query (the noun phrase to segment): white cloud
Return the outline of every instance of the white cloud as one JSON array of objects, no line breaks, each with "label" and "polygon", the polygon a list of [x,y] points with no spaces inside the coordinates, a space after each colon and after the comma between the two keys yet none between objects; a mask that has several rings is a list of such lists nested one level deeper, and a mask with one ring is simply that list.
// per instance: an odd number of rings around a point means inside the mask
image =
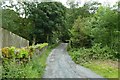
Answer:
[{"label": "white cloud", "polygon": [[100,2],[100,3],[113,5],[119,0],[94,0],[99,2]]},{"label": "white cloud", "polygon": [[[111,6],[114,5],[118,0],[75,0],[75,1],[79,1],[81,4],[84,4],[85,2],[88,2],[88,1],[96,1],[102,3],[104,5],[110,4]],[[56,1],[59,1],[63,3],[64,5],[66,5],[66,3],[68,0],[56,0]],[[69,0],[70,1],[70,0]]]},{"label": "white cloud", "polygon": [[[68,1],[79,1],[79,2],[82,6],[85,2],[90,1],[96,1],[101,3],[105,5],[110,4],[111,6],[115,4],[118,0],[54,0],[52,1],[57,1],[62,2],[62,4],[66,6],[67,7],[68,7],[66,3]],[[15,4],[16,2],[17,1],[36,1],[34,0],[12,0]],[[45,1],[43,0],[35,0],[38,1]],[[5,3],[8,4],[9,6],[9,3]],[[5,0],[8,1],[10,0]],[[46,0],[48,1],[50,0]]]}]

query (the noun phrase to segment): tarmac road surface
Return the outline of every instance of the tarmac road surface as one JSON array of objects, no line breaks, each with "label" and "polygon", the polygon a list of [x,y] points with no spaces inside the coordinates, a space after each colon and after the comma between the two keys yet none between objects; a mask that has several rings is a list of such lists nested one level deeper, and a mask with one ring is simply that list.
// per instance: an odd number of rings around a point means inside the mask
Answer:
[{"label": "tarmac road surface", "polygon": [[44,75],[43,74],[43,78],[103,78],[90,70],[84,67],[74,63],[68,53],[66,49],[67,45],[67,43],[61,43],[57,48],[53,49],[49,56],[48,56],[47,60],[47,64]]}]

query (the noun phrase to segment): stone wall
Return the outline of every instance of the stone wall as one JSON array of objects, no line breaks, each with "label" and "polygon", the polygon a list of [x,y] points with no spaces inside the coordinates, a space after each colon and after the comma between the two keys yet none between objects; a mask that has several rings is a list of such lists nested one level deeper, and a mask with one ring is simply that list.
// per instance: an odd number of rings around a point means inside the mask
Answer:
[{"label": "stone wall", "polygon": [[7,47],[14,46],[18,48],[29,46],[29,41],[21,37],[6,30],[2,28],[0,28],[0,49],[4,47]]}]

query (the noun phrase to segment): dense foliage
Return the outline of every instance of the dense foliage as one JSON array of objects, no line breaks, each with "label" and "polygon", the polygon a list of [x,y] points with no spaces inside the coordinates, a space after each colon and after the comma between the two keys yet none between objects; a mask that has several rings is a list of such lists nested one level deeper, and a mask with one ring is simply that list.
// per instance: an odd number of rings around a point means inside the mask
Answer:
[{"label": "dense foliage", "polygon": [[[13,47],[2,48],[2,53],[3,59],[2,64],[3,62],[2,67],[2,78],[38,78],[36,77],[40,78],[42,75],[44,71],[45,65],[40,63],[42,63],[42,62],[39,57],[41,56],[39,56],[40,54],[42,49],[46,47],[47,45],[48,47],[48,43],[44,43],[42,44],[38,44],[34,46],[30,46],[29,48],[22,48],[20,49]],[[35,52],[36,48],[38,50],[40,50],[39,53],[39,55],[36,55],[36,50]],[[30,61],[29,59],[30,57]],[[45,56],[45,53],[44,54]]]},{"label": "dense foliage", "polygon": [[86,62],[90,62],[94,60],[108,60],[106,59],[118,60],[119,56],[117,55],[120,53],[113,51],[115,50],[111,50],[108,46],[102,47],[101,48],[101,44],[94,44],[96,45],[92,46],[92,48],[87,48],[89,49],[84,48],[76,49],[72,49],[70,50],[70,54],[72,58],[77,64],[81,64]]},{"label": "dense foliage", "polygon": [[[65,16],[66,8],[61,4],[63,3],[55,2],[40,2],[42,3],[34,2],[20,2],[16,5],[12,6],[9,8],[17,6],[22,7],[23,12],[19,11],[21,10],[21,8],[16,10],[16,12],[10,9],[3,8],[3,25],[2,27],[11,31],[13,31],[12,32],[24,37],[24,38],[29,39],[30,42],[34,44],[35,43],[47,42],[51,43],[55,43],[56,41],[56,39],[61,39],[64,33],[68,34],[67,33],[67,29],[65,27],[66,23],[65,22],[66,18]],[[64,28],[65,30],[63,33]],[[20,17],[21,16],[23,17]]]},{"label": "dense foliage", "polygon": [[[120,33],[118,25],[119,20],[118,19],[119,11],[116,10],[112,8],[104,6],[99,6],[95,13],[88,17],[83,17],[81,14],[74,22],[73,26],[70,31],[71,32],[71,36],[70,40],[69,47],[68,49],[72,49],[71,55],[74,61],[78,63],[86,62],[91,60],[92,59],[107,59],[118,60],[120,57],[119,52],[119,44],[120,46],[119,39],[118,40]],[[99,44],[101,45],[97,46],[95,46]]]},{"label": "dense foliage", "polygon": [[[120,33],[119,29],[118,24],[120,21],[118,18],[119,14],[119,10],[118,10],[114,7],[118,5],[116,3],[116,5],[112,7],[106,6],[102,6],[100,3],[96,2],[86,2],[83,6],[79,7],[78,2],[76,5],[74,1],[72,2],[69,1],[67,2],[70,7],[71,8],[66,8],[66,7],[61,4],[63,3],[55,2],[40,2],[42,3],[36,2],[31,2],[27,1],[29,2],[20,2],[15,5],[8,6],[8,8],[3,8],[3,28],[7,29],[13,32],[30,40],[30,42],[34,44],[37,43],[43,42],[54,43],[61,41],[59,40],[64,41],[69,40],[69,48],[78,48],[78,49],[83,47],[92,49],[93,45],[101,44],[100,46],[103,48],[107,46],[108,48],[109,46],[110,50],[115,51],[111,54],[119,53],[119,49],[118,46],[120,45],[118,37],[119,37]],[[15,7],[16,9],[16,11],[14,11],[10,8],[12,8]],[[21,12],[20,10],[22,9],[23,11]],[[119,58],[115,56],[113,56],[116,58]],[[17,6],[18,4],[19,8]]]},{"label": "dense foliage", "polygon": [[13,10],[9,9],[3,9],[2,12],[2,27],[14,33],[27,39],[30,40],[30,37],[29,37],[32,31],[32,24],[30,20],[28,19],[27,19],[20,17],[18,13]]}]

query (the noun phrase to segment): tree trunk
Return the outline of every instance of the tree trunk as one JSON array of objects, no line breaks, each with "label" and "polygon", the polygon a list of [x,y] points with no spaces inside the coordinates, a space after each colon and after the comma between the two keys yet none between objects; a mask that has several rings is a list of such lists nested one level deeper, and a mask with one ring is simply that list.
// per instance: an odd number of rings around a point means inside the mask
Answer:
[{"label": "tree trunk", "polygon": [[47,44],[49,40],[49,34],[47,34]]},{"label": "tree trunk", "polygon": [[35,45],[36,40],[36,36],[34,34],[33,36],[33,40],[32,45]]}]

